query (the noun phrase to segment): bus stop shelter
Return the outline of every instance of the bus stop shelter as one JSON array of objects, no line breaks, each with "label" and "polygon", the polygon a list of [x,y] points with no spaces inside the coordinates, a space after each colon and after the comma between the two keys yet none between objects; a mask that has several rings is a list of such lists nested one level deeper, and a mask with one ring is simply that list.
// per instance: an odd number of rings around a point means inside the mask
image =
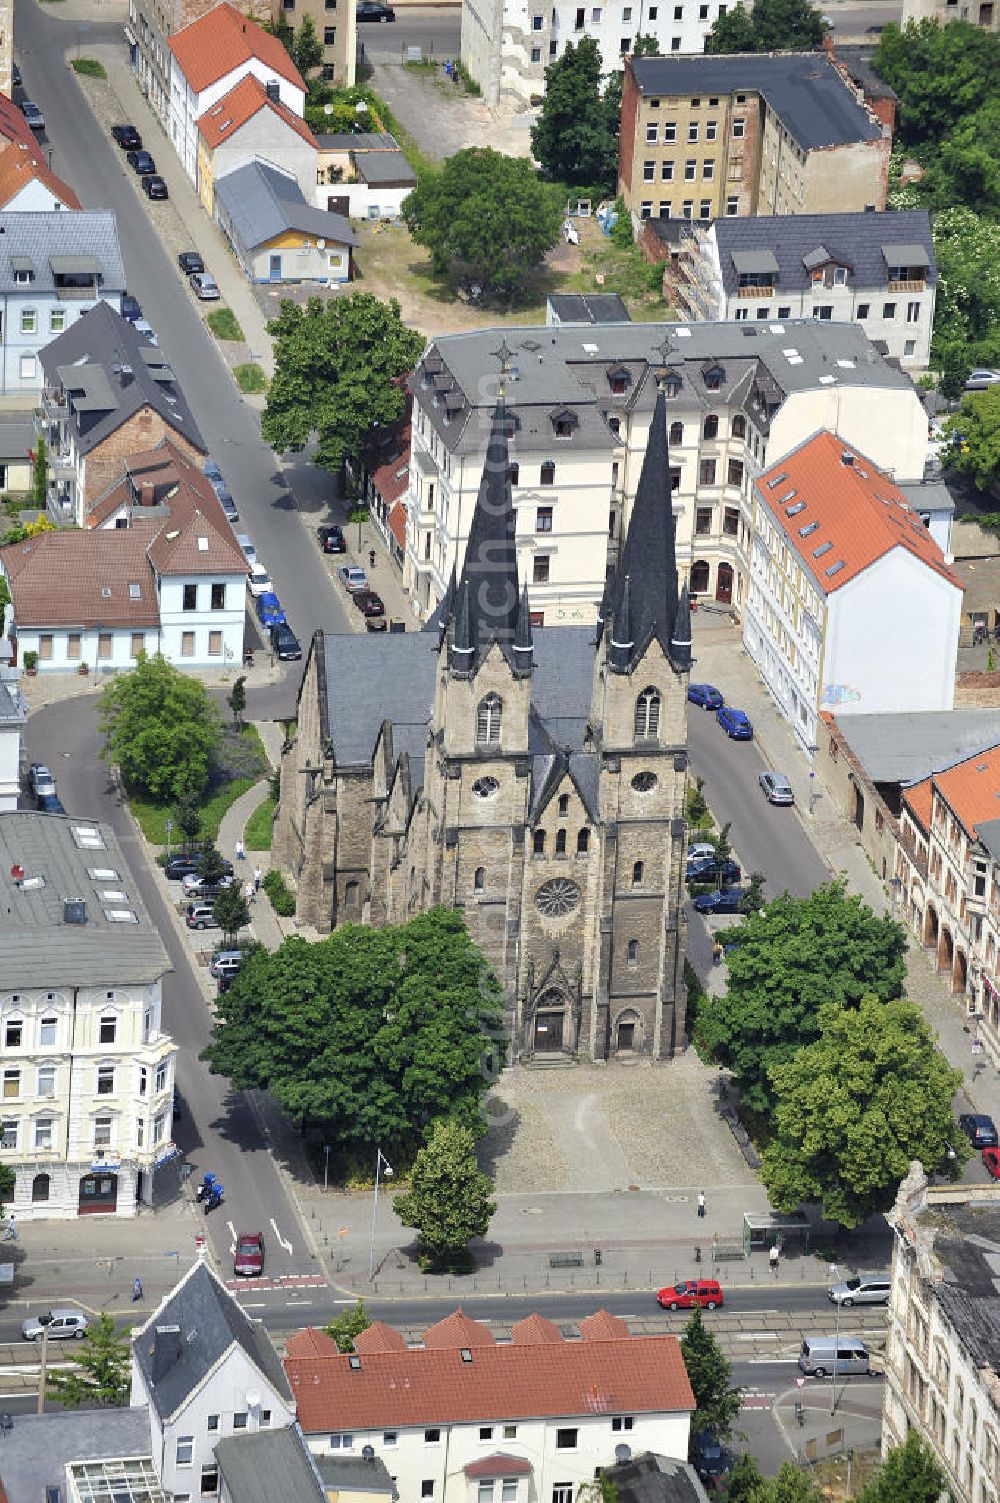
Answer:
[{"label": "bus stop shelter", "polygon": [[811,1225],[805,1213],[800,1211],[788,1214],[771,1210],[764,1214],[744,1212],[742,1231],[744,1254],[778,1245],[785,1252],[794,1249],[806,1254],[809,1250]]}]

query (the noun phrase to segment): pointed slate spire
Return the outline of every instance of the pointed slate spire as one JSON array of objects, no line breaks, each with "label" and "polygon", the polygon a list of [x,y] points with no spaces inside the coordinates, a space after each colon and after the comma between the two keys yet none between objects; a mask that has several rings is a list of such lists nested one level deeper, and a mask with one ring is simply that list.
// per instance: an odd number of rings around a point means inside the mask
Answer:
[{"label": "pointed slate spire", "polygon": [[692,637],[690,603],[688,587],[685,582],[681,592],[671,636],[670,655],[675,665],[682,671],[690,670],[692,659]]},{"label": "pointed slate spire", "polygon": [[626,673],[631,665],[635,650],[635,639],[632,622],[630,579],[625,573],[619,603],[611,624],[611,638],[607,656],[608,667],[614,672]]},{"label": "pointed slate spire", "polygon": [[452,638],[449,655],[449,663],[453,671],[461,673],[471,672],[475,666],[476,648],[476,637],[475,624],[470,605],[470,593],[465,581],[459,587],[453,622]]},{"label": "pointed slate spire", "polygon": [[[612,643],[620,644],[628,634],[633,638],[633,653],[628,662],[616,668],[609,653],[608,664],[619,672],[626,672],[655,637],[668,655],[678,604],[677,572],[670,482],[665,389],[666,372],[658,374],[658,392],[645,455],[630,518],[619,569],[610,604],[610,615],[615,624]],[[627,634],[617,626],[617,618],[621,612],[626,580],[630,581],[630,624]],[[623,663],[620,654],[614,662]]]},{"label": "pointed slate spire", "polygon": [[533,666],[533,641],[527,584],[525,583],[522,593],[513,646],[515,672],[522,674],[530,673]]}]

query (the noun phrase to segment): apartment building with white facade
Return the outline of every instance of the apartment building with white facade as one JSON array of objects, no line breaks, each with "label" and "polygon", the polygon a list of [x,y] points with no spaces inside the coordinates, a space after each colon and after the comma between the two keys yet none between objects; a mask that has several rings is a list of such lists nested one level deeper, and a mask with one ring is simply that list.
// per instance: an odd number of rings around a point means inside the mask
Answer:
[{"label": "apartment building with white facade", "polygon": [[749,585],[743,620],[743,643],[804,749],[816,748],[819,712],[862,713],[952,709],[963,588],[941,547],[886,473],[835,434],[824,430],[770,466],[754,483]]},{"label": "apartment building with white facade", "polygon": [[581,1341],[566,1340],[558,1326],[536,1314],[514,1324],[511,1342],[498,1344],[489,1328],[458,1311],[426,1330],[421,1347],[407,1347],[401,1332],[380,1324],[357,1337],[354,1354],[342,1355],[322,1332],[304,1331],[288,1339],[285,1365],[303,1433],[316,1456],[361,1454],[367,1445],[392,1473],[402,1503],[538,1503],[572,1503],[580,1486],[592,1482],[598,1468],[613,1465],[619,1445],[685,1460],[694,1400],[678,1341],[674,1336],[632,1337],[624,1322],[602,1310],[578,1323]]},{"label": "apartment building with white facade", "polygon": [[438,337],[428,345],[412,379],[413,413],[404,581],[418,616],[427,617],[444,594],[453,569],[460,569],[482,473],[500,366],[495,353],[503,338],[510,355],[507,391],[519,574],[528,584],[533,617],[540,624],[594,622],[609,563],[614,562],[628,522],[655,401],[655,371],[666,361],[670,467],[679,568],[694,596],[743,607],[752,512],[751,483],[765,465],[825,427],[900,477],[923,478],[928,421],[910,379],[881,357],[858,325],[812,320],[784,323],[575,324],[480,331]]},{"label": "apartment building with white facade", "polygon": [[904,1442],[910,1430],[916,1430],[944,1471],[947,1495],[956,1503],[996,1503],[1000,1494],[1000,1302],[996,1272],[1000,1256],[1000,1184],[929,1184],[921,1164],[915,1163],[901,1186],[894,1207],[886,1217],[895,1232],[885,1360],[882,1443],[883,1455]]},{"label": "apartment building with white facade", "polygon": [[625,0],[581,5],[572,0],[559,0],[545,5],[540,0],[462,0],[461,61],[493,107],[504,97],[522,108],[545,95],[545,69],[564,53],[567,45],[588,36],[598,43],[605,74],[621,68],[638,36],[655,36],[660,53],[703,53],[706,36],[716,20],[729,9],[729,0]]},{"label": "apartment building with white facade", "polygon": [[858,322],[878,349],[911,371],[928,368],[936,295],[937,271],[929,215],[925,210],[876,213],[785,215],[715,219],[707,228],[696,223],[681,245],[672,295],[680,311],[689,318],[757,322],[796,318]]},{"label": "apartment building with white facade", "polygon": [[9,919],[0,936],[0,1028],[2,1032],[2,1100],[0,1104],[0,1160],[16,1173],[10,1207],[20,1218],[69,1218],[90,1213],[134,1217],[138,1203],[154,1204],[157,1168],[173,1156],[172,1113],[176,1046],[162,1025],[162,979],[171,962],[141,899],[114,832],[108,826],[68,817],[16,811],[0,813],[0,890]]}]

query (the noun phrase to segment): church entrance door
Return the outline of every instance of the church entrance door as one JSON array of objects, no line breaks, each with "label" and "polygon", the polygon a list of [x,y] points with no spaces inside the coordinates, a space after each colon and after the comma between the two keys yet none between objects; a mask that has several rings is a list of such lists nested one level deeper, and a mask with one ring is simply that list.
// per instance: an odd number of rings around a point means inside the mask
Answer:
[{"label": "church entrance door", "polygon": [[564,1016],[563,1012],[541,1012],[536,1015],[535,1032],[535,1050],[539,1053],[561,1052],[563,1048],[563,1036]]}]

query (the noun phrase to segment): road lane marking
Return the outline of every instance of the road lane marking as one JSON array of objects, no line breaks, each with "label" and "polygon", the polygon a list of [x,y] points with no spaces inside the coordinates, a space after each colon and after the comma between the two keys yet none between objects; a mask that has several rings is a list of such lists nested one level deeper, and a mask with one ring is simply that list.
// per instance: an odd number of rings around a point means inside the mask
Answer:
[{"label": "road lane marking", "polygon": [[236,1234],[234,1225],[231,1220],[226,1222],[228,1228],[231,1240],[230,1250],[230,1256],[235,1256],[236,1246]]},{"label": "road lane marking", "polygon": [[760,1331],[762,1332],[735,1333],[735,1341],[777,1340],[780,1333],[768,1331]]},{"label": "road lane marking", "polygon": [[313,1302],[310,1300],[291,1300],[285,1302],[286,1307],[293,1307],[297,1309],[307,1306],[311,1306]]},{"label": "road lane marking", "polygon": [[267,1308],[266,1302],[245,1302],[242,1307],[245,1309],[254,1308]]},{"label": "road lane marking", "polygon": [[270,1222],[276,1238],[281,1247],[287,1254],[291,1255],[293,1250],[292,1243],[283,1238],[279,1230],[275,1220],[272,1216]]}]

